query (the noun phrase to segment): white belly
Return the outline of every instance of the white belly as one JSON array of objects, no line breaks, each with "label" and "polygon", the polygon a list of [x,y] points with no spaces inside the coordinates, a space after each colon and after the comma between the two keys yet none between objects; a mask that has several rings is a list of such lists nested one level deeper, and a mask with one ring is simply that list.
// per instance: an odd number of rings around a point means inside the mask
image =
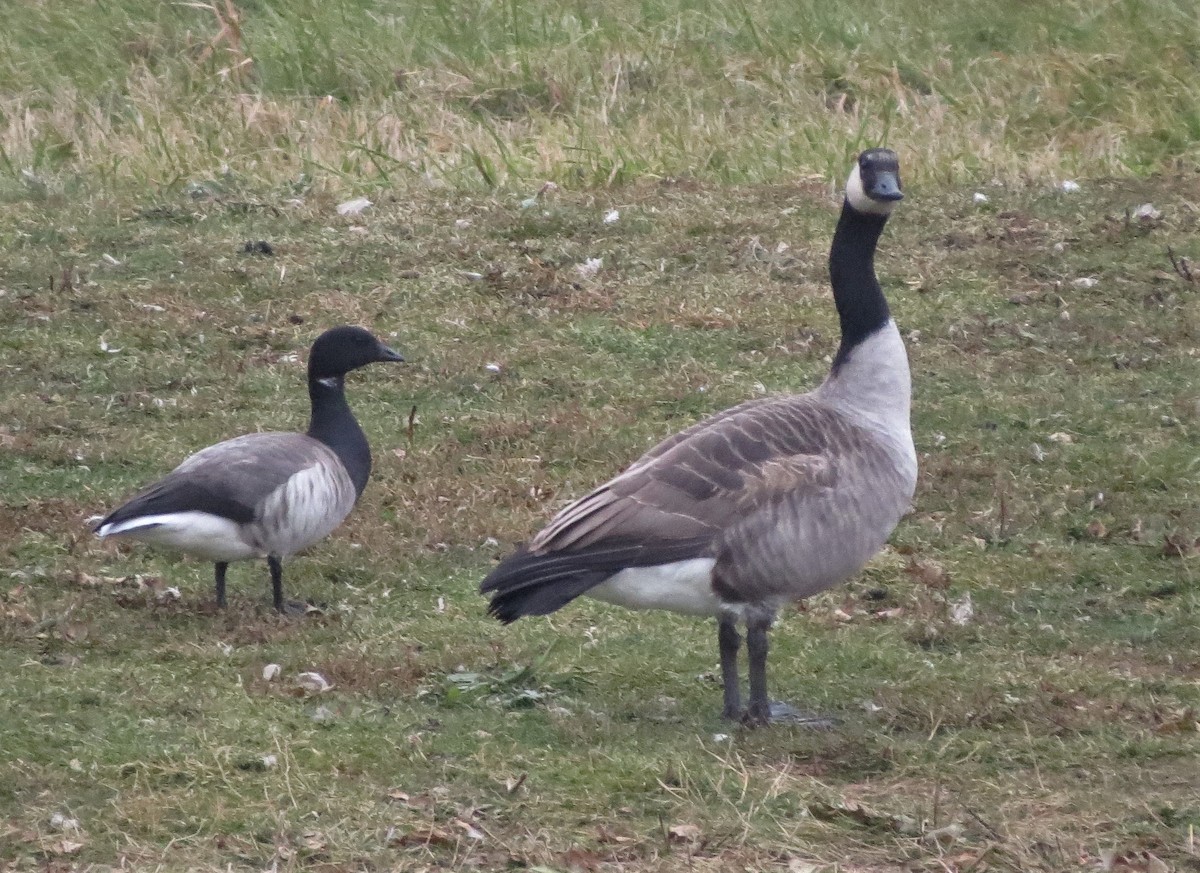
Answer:
[{"label": "white belly", "polygon": [[243,527],[228,519],[201,511],[187,511],[136,518],[116,524],[103,525],[96,533],[101,537],[124,537],[175,550],[216,562],[229,562],[265,556],[265,552],[255,548],[243,538]]},{"label": "white belly", "polygon": [[588,591],[587,595],[603,601],[635,609],[662,609],[682,614],[702,616],[716,616],[722,613],[722,605],[712,590],[711,572],[716,560],[710,558],[692,559],[656,566],[628,568],[618,573]]}]

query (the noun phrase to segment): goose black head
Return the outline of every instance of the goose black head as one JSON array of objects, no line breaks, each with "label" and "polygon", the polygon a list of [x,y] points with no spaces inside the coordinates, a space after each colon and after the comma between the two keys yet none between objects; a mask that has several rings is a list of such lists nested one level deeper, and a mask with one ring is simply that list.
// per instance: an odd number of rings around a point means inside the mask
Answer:
[{"label": "goose black head", "polygon": [[308,366],[309,379],[315,380],[339,377],[346,373],[369,364],[379,362],[403,362],[404,358],[364,329],[353,326],[341,326],[326,331],[317,338],[311,349]]},{"label": "goose black head", "polygon": [[847,204],[857,212],[882,216],[888,216],[896,204],[903,197],[898,158],[894,151],[884,148],[873,148],[861,153],[847,181],[845,195]]}]

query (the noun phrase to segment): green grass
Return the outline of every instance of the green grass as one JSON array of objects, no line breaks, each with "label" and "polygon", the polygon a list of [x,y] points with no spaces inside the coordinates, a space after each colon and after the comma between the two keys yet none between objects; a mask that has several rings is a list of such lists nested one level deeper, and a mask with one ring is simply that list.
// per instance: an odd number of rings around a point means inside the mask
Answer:
[{"label": "green grass", "polygon": [[379,186],[406,191],[446,182],[456,187],[530,187],[549,179],[574,187],[620,184],[647,176],[738,182],[777,181],[803,174],[838,174],[857,149],[889,138],[909,149],[908,176],[946,181],[1040,180],[1195,168],[1200,134],[1200,37],[1191,3],[1173,0],[1029,4],[961,3],[780,2],[523,2],[393,4],[374,0],[240,3],[236,15],[191,4],[119,0],[80,7],[27,2],[10,11],[0,43],[0,165],[15,188],[41,195],[115,186],[170,192],[192,186],[361,191]]},{"label": "green grass", "polygon": [[[1169,258],[1200,259],[1195,137],[1197,39],[1187,4],[816,4],[522,4],[240,3],[240,37],[219,42],[212,10],[128,0],[82,5],[19,3],[0,37],[0,733],[0,869],[815,870],[1194,870],[1200,661],[1196,543],[1200,535],[1200,286]],[[498,556],[661,437],[752,395],[815,386],[837,343],[824,266],[837,205],[831,194],[855,149],[885,137],[901,153],[908,197],[885,234],[878,267],[912,357],[921,479],[913,511],[861,577],[783,616],[773,636],[773,691],[844,720],[834,731],[738,730],[717,719],[720,691],[712,624],[585,603],[506,628],[486,619],[476,585]],[[286,567],[287,593],[325,605],[321,616],[285,621],[271,615],[265,566],[235,565],[228,614],[213,611],[210,565],[93,539],[84,523],[201,446],[241,432],[304,426],[303,358],[317,332],[338,321],[370,325],[411,361],[353,374],[349,394],[376,452],[372,484],[344,529]],[[337,215],[338,201],[363,193],[376,203],[355,219]],[[334,687],[313,696],[295,685],[299,672],[319,671]],[[950,614],[968,593],[975,612],[960,626]],[[244,252],[257,239],[272,243],[271,258]],[[604,262],[590,279],[575,269],[591,257]],[[549,178],[560,187],[522,205]]]},{"label": "green grass", "polygon": [[[475,586],[497,555],[535,529],[557,505],[618,469],[656,438],[749,395],[812,385],[822,376],[837,333],[823,274],[834,203],[824,195],[784,186],[633,185],[619,191],[620,221],[603,224],[609,198],[560,192],[532,211],[511,198],[452,193],[378,205],[354,222],[332,216],[324,202],[248,211],[214,201],[172,202],[173,220],[117,198],[82,215],[64,203],[16,203],[6,216],[0,416],[4,590],[0,746],[6,751],[0,801],[8,864],[359,869],[530,865],[553,869],[889,868],[1069,869],[1146,851],[1181,870],[1194,863],[1197,650],[1195,558],[1166,555],[1165,538],[1188,545],[1199,536],[1195,285],[1173,272],[1164,249],[1194,252],[1194,180],[1088,184],[1078,196],[990,186],[990,202],[976,207],[965,190],[915,184],[887,234],[879,265],[913,358],[922,477],[914,511],[863,577],[785,616],[773,637],[777,692],[845,719],[834,732],[732,730],[718,720],[714,631],[707,623],[586,603],[506,629],[486,619]],[[213,614],[209,566],[90,539],[83,522],[198,447],[241,430],[300,427],[306,415],[299,353],[322,325],[343,320],[369,324],[409,355],[410,365],[355,374],[350,396],[376,448],[376,473],[362,504],[342,532],[287,567],[288,592],[327,605],[323,617],[282,622],[270,615],[264,567],[237,565],[228,615]],[[305,697],[293,682],[306,669],[321,672],[334,688]],[[976,612],[965,626],[950,622],[950,606],[970,592]],[[1157,221],[1125,220],[1125,210],[1149,201],[1163,213]],[[249,239],[270,239],[275,258],[240,253]],[[586,256],[605,259],[592,280],[572,271]],[[55,814],[78,821],[78,832],[51,826]],[[953,825],[946,842],[921,836]]]}]

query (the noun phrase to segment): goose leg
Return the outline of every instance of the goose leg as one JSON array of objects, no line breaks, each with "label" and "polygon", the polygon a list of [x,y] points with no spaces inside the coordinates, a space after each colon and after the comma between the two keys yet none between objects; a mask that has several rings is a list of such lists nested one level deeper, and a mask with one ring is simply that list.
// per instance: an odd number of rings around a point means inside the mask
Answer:
[{"label": "goose leg", "polygon": [[281,614],[285,614],[285,608],[282,590],[282,567],[280,559],[276,556],[270,554],[267,559],[272,585],[273,601],[274,609]]},{"label": "goose leg", "polygon": [[291,600],[286,602],[283,597],[282,584],[282,563],[280,557],[269,555],[267,559],[271,577],[274,609],[281,615],[303,616],[309,612],[309,606],[306,602]]},{"label": "goose leg", "polygon": [[737,629],[735,619],[722,615],[718,620],[718,637],[721,669],[724,691],[724,703],[722,718],[729,720],[738,720],[742,717],[740,692],[737,662],[738,651],[741,644],[741,638]]},{"label": "goose leg", "polygon": [[764,726],[769,723],[771,715],[771,706],[767,691],[766,662],[769,649],[768,632],[772,622],[771,615],[761,616],[747,616],[747,630],[746,639],[749,673],[749,703],[742,721],[749,726]]},{"label": "goose leg", "polygon": [[830,729],[841,723],[837,718],[801,710],[785,702],[770,700],[767,691],[766,664],[769,649],[768,632],[775,618],[772,613],[747,616],[747,628],[746,641],[749,664],[749,677],[750,689],[749,704],[742,720],[747,726],[756,727],[765,726],[771,722],[784,723],[820,730]]},{"label": "goose leg", "polygon": [[226,606],[226,573],[228,566],[228,562],[215,562],[215,581],[216,601],[218,608],[224,609]]}]

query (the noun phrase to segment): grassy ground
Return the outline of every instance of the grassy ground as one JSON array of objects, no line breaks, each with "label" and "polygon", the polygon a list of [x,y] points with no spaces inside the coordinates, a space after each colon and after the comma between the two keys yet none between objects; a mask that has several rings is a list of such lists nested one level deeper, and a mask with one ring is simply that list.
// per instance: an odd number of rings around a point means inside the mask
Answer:
[{"label": "grassy ground", "polygon": [[[1184,7],[1165,3],[999,8],[909,9],[835,21],[812,6],[647,5],[591,7],[484,6],[471,32],[448,3],[377,15],[370,33],[336,27],[363,14],[341,3],[313,4],[311,25],[244,2],[241,37],[220,40],[211,10],[147,6],[126,0],[61,12],[56,4],[22,3],[0,34],[0,161],[0,552],[0,869],[551,870],[1198,870],[1200,645],[1196,552],[1200,551],[1200,285],[1179,258],[1200,259],[1200,187],[1185,103],[1195,86],[1195,35],[1160,36],[1134,22],[1174,20]],[[886,234],[878,265],[913,358],[921,480],[913,512],[863,577],[784,616],[774,636],[773,690],[844,719],[830,732],[736,730],[720,721],[715,632],[707,623],[586,603],[505,629],[487,619],[474,587],[493,561],[567,500],[616,471],[658,438],[751,395],[814,386],[837,342],[824,265],[846,155],[887,128],[908,169],[909,195]],[[83,523],[199,447],[241,431],[304,426],[303,351],[333,322],[369,324],[412,362],[354,374],[350,398],[376,450],[374,481],[345,528],[286,568],[287,593],[324,605],[304,621],[271,615],[265,566],[235,565],[228,614],[212,610],[211,566],[92,540]],[[345,133],[388,106],[405,136],[367,148]],[[546,70],[570,84],[561,108],[520,102]],[[815,56],[846,80],[807,104]],[[612,71],[632,57],[647,65],[652,100]],[[588,162],[555,154],[589,129],[597,140]],[[1046,80],[1027,105],[1016,98],[1035,57]],[[253,78],[218,77],[236,50],[253,59]],[[899,62],[934,72],[922,102]],[[356,218],[334,209],[350,193],[376,201]],[[1062,94],[1092,95],[1092,109],[1064,117]],[[314,694],[296,678],[318,671],[333,687]],[[724,164],[706,162],[708,134],[724,148]],[[562,185],[523,205],[546,177]],[[112,107],[98,126],[82,104]],[[312,54],[289,66],[289,44]],[[1074,194],[1052,183],[1078,175]]]},{"label": "grassy ground", "polygon": [[1184,0],[1073,0],[1045,3],[791,0],[614,0],[390,3],[379,0],[213,0],[213,4],[124,0],[77,4],[24,1],[7,11],[0,46],[0,163],[67,178],[72,186],[174,191],[207,179],[240,178],[281,187],[315,179],[336,189],[407,189],[442,183],[483,188],[550,179],[575,186],[611,185],[649,176],[687,176],[737,182],[791,179],[802,173],[841,174],[849,155],[890,135],[908,149],[909,178],[1018,180],[1147,172],[1195,163],[1200,121],[1200,38],[1193,4]]}]

